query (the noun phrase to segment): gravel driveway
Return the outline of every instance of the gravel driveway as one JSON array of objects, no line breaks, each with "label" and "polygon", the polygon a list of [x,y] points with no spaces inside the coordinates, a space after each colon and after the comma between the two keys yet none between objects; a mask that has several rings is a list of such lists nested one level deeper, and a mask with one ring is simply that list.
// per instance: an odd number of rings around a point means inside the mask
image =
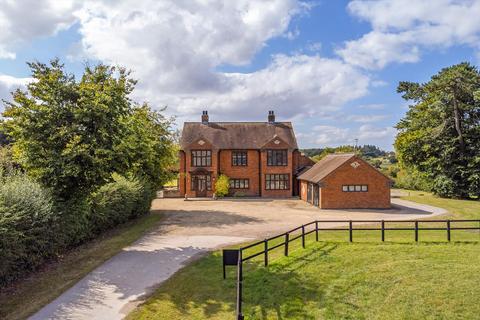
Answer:
[{"label": "gravel driveway", "polygon": [[393,208],[388,210],[321,210],[297,199],[276,200],[262,199],[193,200],[185,201],[181,199],[158,199],[153,202],[152,214],[163,212],[165,218],[159,228],[149,233],[93,271],[51,303],[30,318],[33,319],[121,319],[143,300],[152,290],[191,260],[200,254],[219,247],[270,236],[314,220],[347,220],[352,219],[373,220],[377,219],[392,220],[418,219],[446,213],[443,209],[414,203],[398,199],[392,199]]}]

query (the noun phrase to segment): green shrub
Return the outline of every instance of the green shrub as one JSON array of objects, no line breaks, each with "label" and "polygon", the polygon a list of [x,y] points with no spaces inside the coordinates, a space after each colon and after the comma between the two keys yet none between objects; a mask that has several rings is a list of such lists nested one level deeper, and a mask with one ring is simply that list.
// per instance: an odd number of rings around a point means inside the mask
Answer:
[{"label": "green shrub", "polygon": [[148,212],[153,196],[151,189],[147,183],[142,183],[138,180],[129,180],[120,176],[115,176],[115,181],[105,185],[92,195],[91,200],[92,213],[91,214],[91,220],[92,230],[96,233],[100,232],[139,216]]},{"label": "green shrub", "polygon": [[401,168],[396,174],[395,183],[395,187],[400,188],[413,190],[428,191],[432,191],[432,184],[426,176],[420,172],[412,169],[405,169]]},{"label": "green shrub", "polygon": [[51,195],[38,184],[33,182],[23,175],[15,175],[7,177],[0,178],[0,252],[1,259],[0,268],[0,284],[4,284],[13,280],[27,270],[31,270],[43,262],[45,258],[52,256],[56,251],[58,244],[55,232],[58,217],[54,214]]},{"label": "green shrub", "polygon": [[217,179],[217,180],[215,183],[215,195],[219,197],[223,197],[227,195],[228,195],[229,189],[229,180],[228,176],[221,174]]}]

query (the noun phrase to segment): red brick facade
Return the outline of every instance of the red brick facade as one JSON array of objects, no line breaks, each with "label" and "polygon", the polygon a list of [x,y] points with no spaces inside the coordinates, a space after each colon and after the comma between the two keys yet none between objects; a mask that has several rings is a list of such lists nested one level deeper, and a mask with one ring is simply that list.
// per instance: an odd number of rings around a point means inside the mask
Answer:
[{"label": "red brick facade", "polygon": [[[288,158],[286,166],[271,166],[267,165],[267,150],[272,150],[275,148],[260,150],[241,150],[247,152],[247,166],[234,166],[232,163],[232,150],[218,150],[206,144],[200,147],[195,147],[195,150],[211,150],[211,167],[200,167],[206,170],[211,177],[211,190],[207,190],[205,197],[211,197],[214,193],[216,179],[221,173],[227,176],[231,179],[248,179],[249,183],[248,189],[240,189],[230,188],[230,196],[237,196],[288,197],[294,195],[298,195],[297,189],[294,184],[297,182],[294,176],[297,163],[294,162],[294,154],[298,159],[300,152],[286,149]],[[180,166],[179,187],[181,196],[196,197],[197,195],[196,191],[191,189],[193,172],[199,168],[192,166],[191,150],[183,150],[179,152],[180,162]],[[266,174],[289,174],[288,189],[284,190],[266,190]],[[282,145],[274,149],[282,149]]]},{"label": "red brick facade", "polygon": [[[298,194],[298,182],[295,177],[299,170],[314,163],[308,158],[302,155],[298,150],[291,122],[275,122],[275,114],[269,112],[268,122],[237,122],[209,122],[208,114],[205,110],[202,114],[202,122],[193,122],[185,123],[181,141],[182,149],[179,153],[180,163],[179,187],[181,196],[194,197],[212,197],[215,191],[215,183],[220,173],[228,176],[231,180],[240,179],[244,182],[248,180],[248,189],[244,186],[230,188],[230,196],[290,197]],[[192,161],[192,153],[207,149],[209,153],[208,165],[202,162],[200,166]],[[234,165],[232,157],[232,152],[246,152],[247,158],[247,165]],[[269,156],[274,150],[280,151],[282,161],[278,163],[267,163]],[[207,191],[203,190],[204,181],[209,181]],[[267,176],[276,181],[267,184]],[[283,175],[278,183],[279,174]],[[288,179],[284,179],[284,175],[288,175]],[[272,160],[275,156],[270,156]]]},{"label": "red brick facade", "polygon": [[[385,209],[391,207],[390,199],[390,180],[376,169],[360,158],[355,156],[350,159],[336,168],[317,183],[301,180],[300,195],[301,199],[313,203],[313,196],[308,200],[308,189],[318,187],[318,207],[325,209],[356,208],[376,208]],[[344,191],[344,186],[366,186],[367,191],[354,192]]]}]

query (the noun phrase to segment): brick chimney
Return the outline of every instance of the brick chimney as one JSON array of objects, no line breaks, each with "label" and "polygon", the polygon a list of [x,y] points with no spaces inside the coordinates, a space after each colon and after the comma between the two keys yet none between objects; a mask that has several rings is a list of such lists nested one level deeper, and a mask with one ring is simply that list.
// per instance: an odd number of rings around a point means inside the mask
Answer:
[{"label": "brick chimney", "polygon": [[204,124],[208,124],[209,122],[209,120],[208,111],[202,111],[201,122]]},{"label": "brick chimney", "polygon": [[268,114],[268,122],[270,123],[274,123],[275,121],[275,116],[274,111],[269,111]]}]

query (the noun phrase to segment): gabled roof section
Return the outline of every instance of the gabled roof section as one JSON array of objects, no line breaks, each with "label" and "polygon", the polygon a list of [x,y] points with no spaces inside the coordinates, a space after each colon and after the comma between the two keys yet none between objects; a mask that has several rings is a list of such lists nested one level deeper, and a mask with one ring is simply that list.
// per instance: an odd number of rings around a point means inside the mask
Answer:
[{"label": "gabled roof section", "polygon": [[315,183],[318,183],[325,178],[329,174],[354,157],[356,155],[352,153],[346,153],[344,154],[334,154],[328,155],[318,162],[312,167],[303,173],[298,177],[299,180],[303,180]]},{"label": "gabled roof section", "polygon": [[292,149],[298,149],[296,139],[291,122],[277,122],[273,123],[263,122],[210,122],[206,124],[199,122],[185,122],[180,143],[182,149],[188,149],[192,143],[202,137],[210,142],[214,148],[221,149],[260,149],[269,142],[276,136],[284,142]]}]

